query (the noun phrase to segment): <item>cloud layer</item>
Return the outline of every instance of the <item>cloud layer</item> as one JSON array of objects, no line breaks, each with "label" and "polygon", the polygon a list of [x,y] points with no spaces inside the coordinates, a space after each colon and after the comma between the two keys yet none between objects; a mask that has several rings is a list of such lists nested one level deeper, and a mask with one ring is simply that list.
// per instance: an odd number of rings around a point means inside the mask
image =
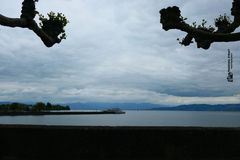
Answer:
[{"label": "cloud layer", "polygon": [[[170,0],[166,1],[150,0],[100,0],[41,0],[37,5],[37,10],[41,13],[46,13],[52,10],[63,12],[69,19],[70,23],[66,29],[68,36],[66,41],[49,49],[44,46],[37,36],[27,29],[0,27],[0,101],[40,101],[63,102],[117,102],[143,102],[167,104],[210,103],[240,103],[238,83],[240,79],[238,42],[213,44],[211,48],[206,51],[199,49],[194,45],[187,47],[182,47],[175,40],[184,36],[182,32],[174,31],[164,32],[159,22],[159,9],[176,4],[182,9],[183,16],[188,18],[188,22],[199,21],[205,17],[211,23],[216,16],[225,13],[230,14],[231,4],[228,0],[214,0],[210,2],[206,0],[198,0],[194,1],[186,0]],[[1,4],[0,13],[12,17],[19,17],[22,2],[15,0],[2,0]],[[234,54],[234,64],[235,82],[231,84],[226,82],[227,70],[227,51],[229,47]]]}]

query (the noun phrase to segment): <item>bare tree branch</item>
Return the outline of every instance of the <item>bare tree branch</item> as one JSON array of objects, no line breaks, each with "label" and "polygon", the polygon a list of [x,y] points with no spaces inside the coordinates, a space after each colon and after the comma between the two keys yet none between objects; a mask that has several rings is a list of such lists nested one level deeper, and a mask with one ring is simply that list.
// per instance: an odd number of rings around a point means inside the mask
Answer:
[{"label": "bare tree branch", "polygon": [[11,27],[19,27],[26,28],[27,26],[27,21],[24,19],[16,18],[12,18],[6,17],[0,14],[0,25]]}]

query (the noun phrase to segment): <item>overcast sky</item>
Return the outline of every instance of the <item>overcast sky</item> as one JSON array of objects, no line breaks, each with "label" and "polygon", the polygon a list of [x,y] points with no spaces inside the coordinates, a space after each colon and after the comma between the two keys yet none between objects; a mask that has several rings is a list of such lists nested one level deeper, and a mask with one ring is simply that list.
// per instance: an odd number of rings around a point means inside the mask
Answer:
[{"label": "overcast sky", "polygon": [[[0,26],[0,101],[16,101],[25,102],[48,101],[56,103],[75,102],[123,102],[167,104],[171,105],[180,104],[205,103],[216,104],[221,103],[240,103],[240,59],[239,42],[229,43],[214,43],[209,50],[197,49],[196,44],[186,47],[181,47],[175,39],[185,37],[181,31],[174,31],[164,32],[159,22],[159,10],[168,6],[176,5],[181,8],[183,17],[188,17],[188,22],[199,21],[204,18],[212,24],[215,17],[221,14],[226,13],[230,15],[231,1],[226,0],[182,0],[40,0],[37,4],[37,10],[44,15],[50,11],[61,12],[67,16],[70,22],[66,28],[67,40],[51,48],[46,48],[38,37],[28,29],[12,28]],[[21,9],[21,0],[1,0],[0,13],[10,17],[19,17]],[[234,57],[234,83],[228,83],[226,79],[227,75],[227,48],[232,50]]]}]

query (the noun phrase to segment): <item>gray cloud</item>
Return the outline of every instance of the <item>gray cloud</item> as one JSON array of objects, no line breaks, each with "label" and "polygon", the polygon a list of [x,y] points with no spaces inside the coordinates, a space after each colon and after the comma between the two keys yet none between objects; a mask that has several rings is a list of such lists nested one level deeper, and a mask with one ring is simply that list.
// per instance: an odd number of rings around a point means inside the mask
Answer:
[{"label": "gray cloud", "polygon": [[[37,36],[28,30],[16,28],[14,29],[0,26],[0,91],[0,100],[25,101],[52,101],[56,102],[99,101],[116,101],[162,103],[166,104],[199,103],[239,103],[239,95],[238,82],[240,78],[239,64],[238,43],[227,43],[213,44],[212,48],[206,51],[199,49],[194,45],[187,47],[182,47],[175,40],[185,35],[178,31],[163,31],[159,22],[159,10],[170,5],[177,5],[181,7],[183,16],[189,17],[188,22],[199,21],[205,17],[210,23],[218,15],[222,13],[230,13],[231,3],[226,0],[215,0],[210,2],[206,0],[198,0],[194,1],[186,0],[171,0],[167,1],[147,0],[121,0],[80,0],[42,0],[37,4],[37,8],[40,13],[46,13],[52,10],[62,12],[69,18],[70,22],[66,30],[68,34],[67,40],[49,49],[44,46]],[[4,0],[0,3],[5,7],[0,8],[0,13],[14,17],[19,16],[21,3],[15,0]],[[226,52],[230,47],[234,54],[234,70],[236,83],[231,84],[226,82],[227,69]]]}]

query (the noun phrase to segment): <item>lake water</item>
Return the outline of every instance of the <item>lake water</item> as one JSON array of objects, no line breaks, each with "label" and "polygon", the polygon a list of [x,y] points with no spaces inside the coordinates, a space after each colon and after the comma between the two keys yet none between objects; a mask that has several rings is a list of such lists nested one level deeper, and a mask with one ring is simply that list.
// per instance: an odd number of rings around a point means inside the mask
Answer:
[{"label": "lake water", "polygon": [[240,112],[207,112],[177,111],[126,111],[126,114],[101,115],[65,115],[43,116],[0,116],[0,124],[20,124],[43,125],[56,125],[79,126],[181,126],[216,127],[240,127]]}]

